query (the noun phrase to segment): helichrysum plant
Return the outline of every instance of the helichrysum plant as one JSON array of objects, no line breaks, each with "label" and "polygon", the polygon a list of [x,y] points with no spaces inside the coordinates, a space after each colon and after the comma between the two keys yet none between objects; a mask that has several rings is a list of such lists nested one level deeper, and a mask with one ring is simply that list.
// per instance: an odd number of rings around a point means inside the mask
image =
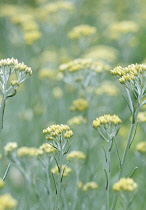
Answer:
[{"label": "helichrysum plant", "polygon": [[[73,133],[69,126],[67,125],[59,124],[61,125],[52,125],[43,130],[43,134],[44,134],[48,143],[49,144],[57,150],[57,154],[53,156],[56,163],[56,166],[51,170],[55,184],[56,190],[56,200],[54,206],[54,210],[61,210],[61,208],[63,208],[61,203],[62,187],[63,177],[69,175],[67,174],[71,172],[71,169],[67,167],[67,165],[63,163],[64,159],[64,156],[68,151],[70,147],[71,140],[70,140],[73,134]],[[58,176],[56,177],[55,178],[55,173]]]},{"label": "helichrysum plant", "polygon": [[7,58],[9,59],[4,59],[0,60],[0,92],[2,97],[1,101],[0,110],[0,129],[2,129],[3,125],[3,118],[5,107],[6,100],[10,97],[14,96],[15,95],[20,84],[21,83],[29,76],[33,73],[32,72],[31,68],[26,66],[22,61],[22,63],[18,63],[18,60],[13,58]]},{"label": "helichrysum plant", "polygon": [[108,145],[106,150],[104,147],[103,147],[105,155],[106,165],[106,169],[104,169],[106,177],[106,209],[109,210],[110,208],[110,187],[111,183],[110,179],[111,167],[111,152],[114,139],[116,143],[116,141],[115,138],[117,134],[120,127],[119,126],[122,122],[120,118],[118,116],[114,115],[105,115],[95,119],[92,124],[93,128],[97,129],[100,135],[107,143]]}]

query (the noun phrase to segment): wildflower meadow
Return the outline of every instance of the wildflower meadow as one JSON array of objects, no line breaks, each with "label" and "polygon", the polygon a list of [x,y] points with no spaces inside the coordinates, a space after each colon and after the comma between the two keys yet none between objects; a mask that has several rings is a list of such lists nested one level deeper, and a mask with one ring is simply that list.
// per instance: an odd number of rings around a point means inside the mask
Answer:
[{"label": "wildflower meadow", "polygon": [[95,0],[0,0],[0,7],[0,210],[144,210],[146,195],[146,141],[145,137],[146,133],[146,24],[145,0],[138,1]]}]

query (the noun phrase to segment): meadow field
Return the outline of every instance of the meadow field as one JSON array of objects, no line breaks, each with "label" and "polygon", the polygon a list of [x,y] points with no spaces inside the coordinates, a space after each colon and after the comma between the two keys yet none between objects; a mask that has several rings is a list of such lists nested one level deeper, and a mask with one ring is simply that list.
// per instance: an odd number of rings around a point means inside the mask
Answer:
[{"label": "meadow field", "polygon": [[146,16],[144,0],[136,1],[99,0],[0,0],[0,210],[129,210],[145,210],[146,188],[146,106]]}]

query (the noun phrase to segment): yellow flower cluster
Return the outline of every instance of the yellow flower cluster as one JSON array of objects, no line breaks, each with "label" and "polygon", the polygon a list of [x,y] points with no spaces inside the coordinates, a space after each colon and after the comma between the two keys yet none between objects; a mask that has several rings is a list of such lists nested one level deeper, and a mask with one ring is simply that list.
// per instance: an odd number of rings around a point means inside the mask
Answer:
[{"label": "yellow flower cluster", "polygon": [[87,123],[87,119],[83,118],[80,114],[79,116],[76,116],[72,118],[69,120],[68,119],[68,123],[70,126],[75,125],[86,124]]},{"label": "yellow flower cluster", "polygon": [[[110,63],[115,61],[117,57],[118,53],[118,51],[114,48],[110,46],[102,45],[98,45],[96,46],[95,46],[89,49],[85,55],[85,58],[90,58],[95,60],[102,61],[104,62],[104,65],[106,68],[106,64],[105,63]],[[109,66],[107,66],[108,70],[109,68]],[[102,62],[101,64],[103,65]],[[100,65],[100,62],[99,63]]]},{"label": "yellow flower cluster", "polygon": [[109,36],[114,39],[118,39],[120,36],[121,35],[130,33],[134,33],[138,31],[139,27],[138,27],[137,23],[136,23],[132,21],[122,21],[113,23],[112,24],[109,28]]},{"label": "yellow flower cluster", "polygon": [[69,129],[71,128],[67,125],[59,124],[61,125],[52,125],[49,127],[43,130],[43,134],[46,136],[46,140],[56,140],[54,139],[58,138],[63,135],[64,138],[69,139],[71,138],[73,134],[72,130]]},{"label": "yellow flower cluster", "polygon": [[107,65],[103,64],[104,66],[103,65],[101,69],[101,64],[100,66],[99,62],[97,62],[92,59],[82,58],[84,59],[76,59],[67,63],[60,65],[59,69],[62,73],[63,72],[67,71],[72,73],[78,71],[88,69],[90,69],[90,71],[101,72],[104,70],[102,69],[107,69],[103,67]]},{"label": "yellow flower cluster", "polygon": [[132,191],[136,190],[137,186],[137,185],[132,178],[121,178],[120,180],[113,185],[113,190],[119,192],[122,190],[125,191]]},{"label": "yellow flower cluster", "polygon": [[80,111],[81,112],[87,109],[89,105],[87,100],[83,99],[84,98],[80,98],[78,99],[73,101],[73,103],[71,107],[70,108],[71,111]]},{"label": "yellow flower cluster", "polygon": [[52,153],[56,151],[56,149],[54,147],[47,143],[45,143],[40,146],[40,150],[44,151],[42,152],[45,153],[43,152],[48,153]]},{"label": "yellow flower cluster", "polygon": [[66,1],[58,1],[53,3],[43,4],[45,5],[41,7],[36,10],[36,14],[39,14],[39,17],[38,18],[43,21],[48,21],[50,20],[55,21],[55,20],[57,21],[59,17],[62,18],[59,14],[59,13],[63,12],[64,15],[65,12],[69,13],[73,11],[74,10],[74,6],[72,2]]},{"label": "yellow flower cluster", "polygon": [[39,78],[42,79],[46,79],[44,78],[50,79],[51,79],[51,80],[56,78],[57,74],[54,70],[45,68],[44,68],[40,70],[39,73]]},{"label": "yellow flower cluster", "polygon": [[[67,167],[66,165],[62,165],[61,173],[63,173],[61,175],[65,177],[72,172],[71,168]],[[55,166],[55,167],[51,169],[51,171],[53,174],[57,174],[59,171],[58,170],[58,166]]]},{"label": "yellow flower cluster", "polygon": [[5,195],[0,195],[0,210],[12,210],[16,207],[17,203],[17,201],[13,198],[12,197],[10,194],[3,194]]},{"label": "yellow flower cluster", "polygon": [[101,87],[96,88],[95,93],[95,94],[99,95],[106,94],[112,96],[114,96],[118,94],[118,92],[117,87],[108,81],[103,82],[100,86]]},{"label": "yellow flower cluster", "polygon": [[83,186],[83,191],[86,192],[89,190],[93,190],[98,188],[98,186],[96,182],[89,182],[84,185]]},{"label": "yellow flower cluster", "polygon": [[4,185],[4,181],[0,178],[0,189],[2,189]]},{"label": "yellow flower cluster", "polygon": [[75,26],[68,34],[68,37],[71,39],[79,39],[83,37],[87,37],[93,35],[97,32],[96,28],[89,25],[77,25],[79,26]]},{"label": "yellow flower cluster", "polygon": [[[41,36],[41,32],[39,31],[39,27],[36,21],[35,20],[35,11],[31,10],[27,7],[21,7],[17,5],[13,6],[15,5],[8,4],[4,4],[0,6],[4,9],[0,10],[1,16],[8,17],[10,18],[10,21],[14,24],[19,26],[22,31],[24,35],[24,39],[27,45],[28,44],[33,44],[34,41],[38,40]],[[38,16],[37,13],[36,15]]]},{"label": "yellow flower cluster", "polygon": [[70,152],[67,156],[67,160],[71,161],[72,160],[76,159],[81,160],[85,159],[86,157],[83,152],[79,151],[74,151]]},{"label": "yellow flower cluster", "polygon": [[121,123],[123,122],[121,120],[118,116],[114,115],[106,115],[102,116],[98,118],[95,118],[97,119],[93,121],[92,126],[95,128],[99,127],[103,125],[110,124],[111,125],[115,125],[115,126],[120,124]]},{"label": "yellow flower cluster", "polygon": [[[31,68],[26,66],[22,61],[22,63],[18,63],[18,60],[13,58],[6,58],[8,59],[4,59],[0,60],[0,78],[1,82],[0,84],[1,92],[3,93],[7,92],[8,95],[11,95],[13,93],[13,89],[17,89],[17,88],[21,82],[23,82],[28,76],[32,74],[32,72]],[[6,87],[7,87],[7,91],[3,88]],[[16,78],[14,80],[10,79],[12,78]],[[3,85],[4,84],[6,85]],[[6,98],[6,95],[5,96]]]},{"label": "yellow flower cluster", "polygon": [[18,157],[22,157],[29,156],[27,157],[31,156],[29,157],[35,157],[37,154],[38,149],[37,148],[29,147],[22,147],[18,149],[17,151],[17,155]]},{"label": "yellow flower cluster", "polygon": [[146,142],[141,142],[137,144],[136,149],[138,151],[142,153],[145,153],[146,151]]},{"label": "yellow flower cluster", "polygon": [[9,155],[9,153],[16,149],[18,146],[16,142],[9,142],[4,148],[5,154],[8,155]]},{"label": "yellow flower cluster", "polygon": [[146,122],[146,111],[142,112],[139,112],[138,115],[138,122],[142,123]]},{"label": "yellow flower cluster", "polygon": [[133,86],[131,87],[138,85],[141,87],[142,86],[145,84],[144,78],[146,78],[145,71],[146,73],[146,65],[142,64],[131,64],[124,68],[120,66],[117,67],[112,70],[111,69],[111,74],[118,77],[121,84],[129,84],[129,83]]}]

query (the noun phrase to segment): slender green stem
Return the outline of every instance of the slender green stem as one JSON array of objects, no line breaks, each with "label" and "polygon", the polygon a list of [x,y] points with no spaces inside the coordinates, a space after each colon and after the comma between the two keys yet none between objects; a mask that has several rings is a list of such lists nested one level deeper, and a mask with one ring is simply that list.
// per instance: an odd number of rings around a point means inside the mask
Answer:
[{"label": "slender green stem", "polygon": [[3,119],[5,108],[5,102],[6,100],[4,96],[2,96],[2,99],[0,109],[0,133],[3,128]]},{"label": "slender green stem", "polygon": [[111,139],[108,143],[108,149],[106,155],[106,169],[107,177],[106,192],[106,209],[109,210],[110,208],[110,169],[111,171],[110,166],[110,162],[111,150],[111,146],[112,142]]},{"label": "slender green stem", "polygon": [[78,190],[79,176],[79,166],[77,163],[77,167],[76,165],[75,170],[76,180],[75,185],[74,196],[72,210],[75,210],[76,209],[78,194]]},{"label": "slender green stem", "polygon": [[[137,125],[136,127],[137,123],[137,116],[140,110],[140,105],[138,105],[136,111],[134,112],[132,117],[132,121],[129,134],[127,141],[126,147],[125,148],[123,156],[121,163],[121,165],[119,173],[118,180],[122,177],[123,172],[127,156],[129,150],[134,137],[134,135],[136,131]],[[113,201],[112,208],[112,210],[114,210],[115,209],[118,197],[118,194],[115,194]]]}]

